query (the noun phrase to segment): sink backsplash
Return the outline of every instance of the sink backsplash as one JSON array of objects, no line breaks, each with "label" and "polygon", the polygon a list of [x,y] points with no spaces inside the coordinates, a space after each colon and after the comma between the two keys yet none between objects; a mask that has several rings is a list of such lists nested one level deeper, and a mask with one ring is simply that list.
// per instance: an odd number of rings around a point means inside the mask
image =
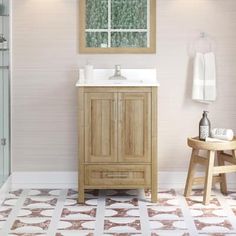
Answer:
[{"label": "sink backsplash", "polygon": [[[121,69],[121,74],[129,80],[137,80],[152,81],[156,81],[157,79],[156,73],[156,69]],[[93,72],[93,80],[108,80],[110,76],[114,75],[114,69],[94,69]],[[84,69],[79,69],[79,79],[80,81],[84,81],[85,79]]]}]

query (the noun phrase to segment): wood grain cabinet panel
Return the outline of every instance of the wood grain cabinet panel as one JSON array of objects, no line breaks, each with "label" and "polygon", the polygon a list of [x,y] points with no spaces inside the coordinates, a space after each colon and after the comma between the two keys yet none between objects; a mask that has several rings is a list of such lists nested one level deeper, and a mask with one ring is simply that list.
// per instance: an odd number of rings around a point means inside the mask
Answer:
[{"label": "wood grain cabinet panel", "polygon": [[137,188],[141,185],[150,187],[151,179],[150,181],[151,167],[150,165],[100,165],[102,166],[94,165],[87,165],[85,169],[85,186],[90,186],[94,187],[98,186],[101,188],[105,188],[109,187],[110,188],[114,186],[124,189],[127,188],[132,188],[137,187]]},{"label": "wood grain cabinet panel", "polygon": [[117,162],[117,117],[117,93],[85,93],[85,161],[89,163],[93,163],[110,162]]},{"label": "wood grain cabinet panel", "polygon": [[151,93],[133,92],[135,93],[118,93],[118,102],[119,106],[118,113],[119,117],[118,130],[118,158],[119,162],[132,162],[136,163],[141,162],[151,162],[151,156],[150,154],[151,150]]},{"label": "wood grain cabinet panel", "polygon": [[157,199],[157,129],[157,87],[87,87],[79,89],[79,151],[79,202],[84,202],[84,190],[93,188],[98,189],[116,189],[151,188],[152,192],[152,200],[154,203]]}]

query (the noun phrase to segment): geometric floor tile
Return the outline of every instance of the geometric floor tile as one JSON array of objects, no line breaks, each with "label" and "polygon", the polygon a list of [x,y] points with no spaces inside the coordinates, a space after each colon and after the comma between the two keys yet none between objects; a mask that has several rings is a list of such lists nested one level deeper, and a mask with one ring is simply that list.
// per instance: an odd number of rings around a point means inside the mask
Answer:
[{"label": "geometric floor tile", "polygon": [[1,207],[0,208],[0,221],[3,221],[7,219],[12,210],[12,207],[3,206]]},{"label": "geometric floor tile", "polygon": [[0,220],[0,230],[3,228],[6,223],[6,221],[4,220]]},{"label": "geometric floor tile", "polygon": [[93,230],[95,227],[95,220],[60,220],[57,226],[57,230]]},{"label": "geometric floor tile", "polygon": [[194,220],[194,222],[197,228],[200,232],[205,232],[210,233],[214,232],[221,233],[225,233],[229,232],[234,229],[233,228],[229,221],[225,218],[219,217],[220,218],[211,217],[207,218],[201,218]]},{"label": "geometric floor tile", "polygon": [[16,233],[41,233],[47,231],[48,228],[50,223],[50,220],[43,218],[17,218],[14,222],[10,230]]},{"label": "geometric floor tile", "polygon": [[131,208],[109,208],[105,209],[105,217],[121,217],[119,218],[128,217],[139,217],[140,215],[139,209]]},{"label": "geometric floor tile", "polygon": [[61,215],[61,219],[72,220],[80,219],[83,220],[95,220],[96,214],[96,208],[95,208],[92,206],[86,206],[82,207],[76,206],[69,207],[71,206],[63,208]]},{"label": "geometric floor tile", "polygon": [[124,218],[105,218],[104,223],[104,231],[110,233],[108,232],[118,233],[127,232],[125,233],[131,232],[129,233],[136,232],[141,232],[141,223],[139,219],[133,218],[126,218],[122,217]]},{"label": "geometric floor tile", "polygon": [[95,235],[112,236],[188,236],[196,235],[205,236],[236,236],[236,191],[229,191],[228,196],[223,196],[218,190],[214,190],[211,197],[210,204],[206,206],[202,204],[202,189],[194,190],[189,198],[183,198],[183,190],[165,189],[158,190],[158,203],[151,203],[151,192],[147,190],[143,191],[137,190],[87,190],[85,194],[85,204],[77,204],[78,193],[76,189],[43,189],[35,188],[33,189],[13,189],[4,195],[5,197],[0,206],[0,236],[91,236]]}]

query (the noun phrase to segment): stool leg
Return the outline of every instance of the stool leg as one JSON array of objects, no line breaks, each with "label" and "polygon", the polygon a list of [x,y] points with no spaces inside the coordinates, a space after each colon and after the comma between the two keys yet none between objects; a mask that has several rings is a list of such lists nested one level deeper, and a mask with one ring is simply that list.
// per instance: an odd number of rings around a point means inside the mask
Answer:
[{"label": "stool leg", "polygon": [[236,158],[236,150],[232,150],[233,159],[234,158]]},{"label": "stool leg", "polygon": [[211,190],[212,186],[213,172],[214,162],[215,152],[213,151],[209,151],[208,162],[206,170],[205,181],[204,191],[203,202],[205,205],[209,204]]},{"label": "stool leg", "polygon": [[199,150],[195,149],[192,150],[191,158],[189,166],[187,178],[185,188],[184,195],[185,197],[189,197],[189,196],[191,192],[194,178],[195,170],[196,163],[194,161],[194,156],[199,154]]},{"label": "stool leg", "polygon": [[[220,185],[220,189],[222,193],[222,194],[226,195],[227,193],[227,187],[226,178],[226,174],[224,173],[223,173],[219,174],[219,175],[221,179]],[[218,165],[223,166],[224,166],[225,163],[222,156],[221,157],[222,151],[218,151],[217,154]]]}]

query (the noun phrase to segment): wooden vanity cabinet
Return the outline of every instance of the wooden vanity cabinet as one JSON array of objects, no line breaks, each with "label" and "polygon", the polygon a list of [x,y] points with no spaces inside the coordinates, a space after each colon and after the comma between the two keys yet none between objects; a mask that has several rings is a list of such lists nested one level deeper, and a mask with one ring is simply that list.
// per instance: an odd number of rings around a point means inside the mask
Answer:
[{"label": "wooden vanity cabinet", "polygon": [[78,103],[79,105],[79,123],[78,121],[79,140],[79,202],[84,202],[84,189],[124,189],[143,188],[152,190],[152,201],[156,203],[157,197],[157,87],[79,87]]}]

